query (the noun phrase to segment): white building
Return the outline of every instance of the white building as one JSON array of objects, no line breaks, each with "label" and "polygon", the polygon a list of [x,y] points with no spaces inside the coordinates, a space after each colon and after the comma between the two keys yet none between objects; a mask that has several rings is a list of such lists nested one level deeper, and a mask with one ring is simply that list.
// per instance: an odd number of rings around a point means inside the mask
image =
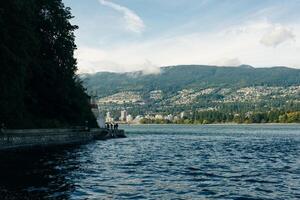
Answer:
[{"label": "white building", "polygon": [[122,110],[121,112],[120,121],[126,122],[125,121],[127,120],[127,116],[128,114],[126,110]]},{"label": "white building", "polygon": [[126,122],[130,123],[131,121],[132,123],[133,119],[132,115],[127,115],[126,118]]},{"label": "white building", "polygon": [[139,124],[141,120],[145,118],[144,117],[140,115],[136,116],[134,120],[133,121],[133,122],[138,124],[138,122]]},{"label": "white building", "polygon": [[173,115],[172,114],[168,114],[170,115],[165,116],[165,120],[173,121]]},{"label": "white building", "polygon": [[145,116],[145,119],[155,119],[155,117],[148,114]]},{"label": "white building", "polygon": [[181,112],[180,114],[180,118],[183,119],[185,116],[186,118],[186,113],[185,112]]},{"label": "white building", "polygon": [[155,119],[164,119],[164,116],[159,114],[157,114],[156,116],[155,114]]},{"label": "white building", "polygon": [[150,94],[150,99],[154,99],[157,100],[162,99],[162,91],[160,90],[154,90],[156,91],[151,91]]}]

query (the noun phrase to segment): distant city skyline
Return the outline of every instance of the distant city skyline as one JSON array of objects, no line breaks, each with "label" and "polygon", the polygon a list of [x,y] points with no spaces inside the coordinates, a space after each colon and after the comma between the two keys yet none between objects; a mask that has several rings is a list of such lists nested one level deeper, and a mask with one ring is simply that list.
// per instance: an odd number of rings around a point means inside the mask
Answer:
[{"label": "distant city skyline", "polygon": [[120,72],[142,70],[146,73],[158,73],[160,66],[187,64],[200,64],[234,66],[242,64],[248,64],[255,67],[286,66],[300,68],[300,46],[299,42],[300,32],[300,0],[283,1],[279,0],[243,0],[235,1],[225,0],[221,1],[215,0],[91,0],[63,0],[66,6],[71,7],[74,17],[72,23],[80,26],[76,33],[76,42],[78,46],[76,53],[78,60],[79,73],[91,73],[99,71],[109,71]]}]

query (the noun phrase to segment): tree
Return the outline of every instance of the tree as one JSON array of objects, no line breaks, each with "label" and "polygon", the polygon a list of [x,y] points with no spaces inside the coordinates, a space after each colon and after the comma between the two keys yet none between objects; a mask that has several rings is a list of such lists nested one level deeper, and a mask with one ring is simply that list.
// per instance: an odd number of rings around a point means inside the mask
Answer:
[{"label": "tree", "polygon": [[1,91],[0,104],[0,120],[12,128],[19,127],[58,127],[83,124],[86,120],[90,121],[92,126],[97,126],[89,106],[89,99],[76,74],[76,60],[74,57],[74,50],[76,49],[74,31],[78,26],[71,25],[69,21],[72,17],[71,13],[69,8],[65,8],[61,0],[11,0],[0,2],[0,25],[5,28],[0,30],[0,56],[1,64],[0,87]]},{"label": "tree", "polygon": [[34,19],[34,8],[32,0],[25,1],[19,0],[14,0],[10,1],[0,1],[0,59],[0,94],[0,122],[5,124],[10,127],[17,126],[21,126],[25,118],[25,103],[24,105],[25,88],[26,70],[29,66],[36,52],[36,40],[34,32],[34,28],[32,25],[32,19]]}]

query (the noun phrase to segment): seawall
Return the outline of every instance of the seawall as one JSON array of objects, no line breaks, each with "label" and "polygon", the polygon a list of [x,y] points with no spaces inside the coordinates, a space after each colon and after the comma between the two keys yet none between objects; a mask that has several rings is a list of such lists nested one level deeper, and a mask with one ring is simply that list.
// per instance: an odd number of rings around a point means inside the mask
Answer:
[{"label": "seawall", "polygon": [[4,150],[24,148],[33,147],[43,147],[59,145],[66,145],[86,143],[95,140],[103,140],[113,138],[118,138],[125,137],[124,130],[118,130],[96,129],[87,130],[73,129],[27,129],[29,130],[23,129],[25,130],[2,130],[0,133],[0,150]]}]

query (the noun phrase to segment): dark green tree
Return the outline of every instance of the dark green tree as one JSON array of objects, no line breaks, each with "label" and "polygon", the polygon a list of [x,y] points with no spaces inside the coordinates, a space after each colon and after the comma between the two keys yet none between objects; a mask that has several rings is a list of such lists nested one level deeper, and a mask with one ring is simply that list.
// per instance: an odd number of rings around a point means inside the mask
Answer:
[{"label": "dark green tree", "polygon": [[7,126],[12,128],[19,127],[64,127],[83,124],[87,119],[92,126],[96,126],[95,120],[90,110],[89,103],[89,99],[76,74],[76,60],[74,57],[74,50],[76,49],[74,31],[78,27],[69,23],[72,16],[69,8],[65,8],[61,0],[13,0],[9,1],[1,1],[0,6],[0,51],[1,68],[0,81],[0,122],[4,122]]}]

